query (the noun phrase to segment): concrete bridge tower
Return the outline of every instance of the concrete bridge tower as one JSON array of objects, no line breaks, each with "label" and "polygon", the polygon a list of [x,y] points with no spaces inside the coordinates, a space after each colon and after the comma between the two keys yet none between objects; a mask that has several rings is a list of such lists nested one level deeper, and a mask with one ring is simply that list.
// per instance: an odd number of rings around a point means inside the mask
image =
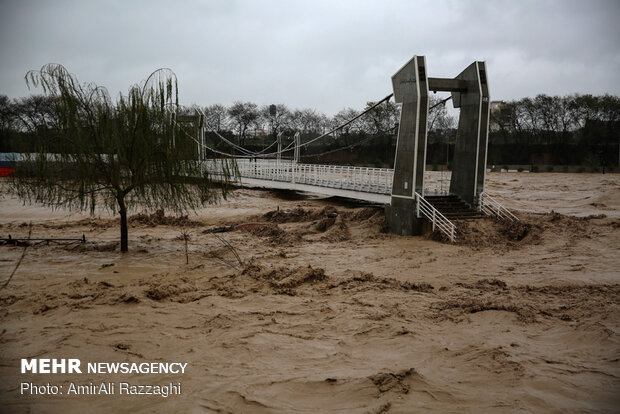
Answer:
[{"label": "concrete bridge tower", "polygon": [[426,229],[427,221],[421,218],[419,212],[419,203],[424,201],[425,193],[424,186],[427,142],[428,96],[429,91],[440,91],[451,92],[454,108],[460,108],[460,112],[449,193],[458,197],[471,207],[476,207],[484,187],[488,141],[489,109],[489,95],[485,62],[474,62],[454,78],[435,78],[427,77],[425,56],[415,56],[392,77],[395,102],[401,105],[401,113],[396,150],[391,198],[391,204],[386,210],[388,223],[391,231],[403,235],[422,234]]},{"label": "concrete bridge tower", "polygon": [[394,175],[392,187],[391,204],[388,208],[387,215],[388,223],[391,231],[403,235],[412,235],[420,232],[421,220],[415,213],[416,205],[416,191],[423,196],[424,188],[424,175],[426,159],[428,104],[428,86],[426,77],[425,56],[415,56],[404,65],[392,78],[395,102],[402,105],[398,134],[394,167]]},{"label": "concrete bridge tower", "polygon": [[479,195],[483,192],[487,158],[489,119],[490,103],[485,62],[474,62],[459,74],[455,79],[463,81],[466,87],[462,90],[452,92],[452,99],[455,108],[460,108],[460,112],[450,186],[450,192],[457,195],[471,206],[477,205]]}]

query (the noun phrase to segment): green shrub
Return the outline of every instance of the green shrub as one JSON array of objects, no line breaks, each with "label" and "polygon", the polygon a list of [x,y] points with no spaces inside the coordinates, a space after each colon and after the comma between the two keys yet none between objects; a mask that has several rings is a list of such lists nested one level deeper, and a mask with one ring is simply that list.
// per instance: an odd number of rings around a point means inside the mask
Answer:
[{"label": "green shrub", "polygon": [[516,170],[519,172],[523,172],[524,170],[524,168],[520,167]]},{"label": "green shrub", "polygon": [[564,166],[563,167],[563,172],[565,172],[565,173],[569,171],[569,167],[566,165]]},{"label": "green shrub", "polygon": [[509,169],[508,165],[504,165],[503,167],[502,165],[502,169],[507,170]]},{"label": "green shrub", "polygon": [[538,166],[534,165],[533,165],[531,169],[532,172],[539,172],[539,170]]},{"label": "green shrub", "polygon": [[577,169],[578,174],[579,173],[581,173],[585,172],[585,167],[581,166]]},{"label": "green shrub", "polygon": [[547,173],[548,172],[552,172],[554,171],[554,167],[550,165],[549,164],[546,168]]}]

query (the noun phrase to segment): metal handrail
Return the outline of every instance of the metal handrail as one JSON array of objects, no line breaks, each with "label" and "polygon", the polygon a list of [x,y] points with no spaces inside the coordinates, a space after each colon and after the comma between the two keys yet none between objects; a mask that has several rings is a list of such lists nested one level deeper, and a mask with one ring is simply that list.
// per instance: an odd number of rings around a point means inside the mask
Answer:
[{"label": "metal handrail", "polygon": [[419,217],[421,212],[425,217],[431,221],[433,231],[436,227],[448,237],[452,243],[456,240],[456,226],[423,197],[419,193],[415,192],[416,208],[416,216]]},{"label": "metal handrail", "polygon": [[[296,163],[291,160],[251,159],[237,159],[236,164],[241,178],[251,178],[295,183],[381,194],[391,194],[393,174],[393,169],[311,164]],[[220,166],[217,160],[207,160],[204,164],[207,171],[216,176],[220,174]]]},{"label": "metal handrail", "polygon": [[[236,159],[237,169],[241,178],[252,178],[295,183],[381,194],[391,194],[393,175],[392,169],[295,163],[291,160],[247,159]],[[416,191],[415,196],[417,218],[421,214],[431,222],[433,231],[437,228],[453,242],[456,238],[456,226]],[[221,174],[222,162],[218,160],[206,160],[204,166],[213,175]]]},{"label": "metal handrail", "polygon": [[496,200],[483,191],[479,197],[479,210],[484,213],[492,216],[494,215],[500,218],[505,218],[511,221],[520,221],[518,217],[511,212]]}]

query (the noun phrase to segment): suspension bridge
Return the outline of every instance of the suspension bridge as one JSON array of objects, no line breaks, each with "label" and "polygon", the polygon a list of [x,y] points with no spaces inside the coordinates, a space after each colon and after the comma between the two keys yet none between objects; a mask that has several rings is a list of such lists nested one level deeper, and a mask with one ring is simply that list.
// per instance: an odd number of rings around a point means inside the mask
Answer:
[{"label": "suspension bridge", "polygon": [[[474,62],[454,78],[432,78],[426,76],[426,59],[422,56],[415,56],[391,78],[394,91],[361,113],[322,135],[302,143],[298,132],[288,147],[282,148],[282,134],[278,135],[277,140],[261,152],[252,152],[223,137],[216,131],[211,131],[235,150],[235,154],[219,150],[207,145],[203,113],[192,117],[174,118],[177,122],[190,121],[196,126],[197,136],[188,135],[197,145],[202,165],[213,177],[227,177],[231,159],[236,160],[235,179],[240,186],[303,191],[366,201],[385,205],[387,219],[391,232],[403,235],[412,235],[438,229],[452,241],[456,240],[456,227],[452,220],[477,218],[486,215],[492,215],[509,220],[518,220],[514,215],[484,191],[489,123],[489,95],[485,62]],[[401,107],[394,169],[300,163],[300,150],[342,129],[392,97]],[[439,103],[452,99],[455,108],[460,108],[460,112],[452,171],[444,178],[426,170],[427,124],[429,109],[429,91],[451,92],[451,96]],[[293,159],[282,159],[282,153],[293,151]],[[278,150],[268,152],[275,144]],[[208,158],[212,154],[217,158]]]}]

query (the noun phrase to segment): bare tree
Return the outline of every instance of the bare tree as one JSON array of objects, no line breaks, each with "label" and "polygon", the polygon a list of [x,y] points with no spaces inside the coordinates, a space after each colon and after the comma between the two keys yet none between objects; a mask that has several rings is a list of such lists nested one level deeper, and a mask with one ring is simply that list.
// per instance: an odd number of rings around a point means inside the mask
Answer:
[{"label": "bare tree", "polygon": [[291,119],[291,112],[285,104],[276,104],[274,105],[266,105],[261,108],[260,113],[261,120],[268,125],[270,134],[274,137],[289,126]]},{"label": "bare tree", "polygon": [[93,211],[99,205],[120,213],[121,251],[128,252],[128,226],[127,213],[134,206],[153,209],[168,208],[181,213],[196,208],[226,195],[226,185],[215,190],[208,175],[201,171],[199,163],[193,157],[194,143],[182,144],[190,140],[182,129],[170,120],[168,108],[178,106],[176,75],[168,70],[155,71],[142,83],[131,87],[127,96],[121,96],[114,104],[105,88],[92,84],[80,85],[75,77],[61,65],[47,64],[38,71],[30,71],[26,76],[28,85],[40,86],[53,100],[56,112],[60,118],[58,143],[53,154],[43,143],[35,155],[26,154],[11,184],[11,190],[24,200],[53,206]]},{"label": "bare tree", "polygon": [[303,134],[311,134],[309,133],[319,134],[324,129],[325,116],[313,109],[308,108],[300,109],[302,110],[297,109],[292,112],[291,117],[290,128]]},{"label": "bare tree", "polygon": [[454,117],[450,116],[447,110],[446,106],[446,102],[441,103],[443,100],[438,97],[431,96],[429,100],[429,104],[428,123],[427,123],[429,132],[439,130],[444,130],[456,127],[456,121]]},{"label": "bare tree", "polygon": [[236,101],[228,110],[228,114],[230,117],[238,132],[239,143],[243,144],[245,140],[248,129],[259,117],[259,113],[257,105],[251,102],[242,102]]},{"label": "bare tree", "polygon": [[204,111],[206,119],[206,127],[210,130],[220,131],[227,128],[227,110],[225,106],[220,104],[215,104],[204,107]]},{"label": "bare tree", "polygon": [[[345,145],[349,145],[353,142],[350,135],[364,131],[364,122],[361,117],[358,119],[340,129],[335,136],[336,139],[343,139]],[[334,128],[357,116],[361,112],[351,108],[346,108],[341,110],[335,115],[332,118],[330,122],[330,127]]]},{"label": "bare tree", "polygon": [[0,133],[4,134],[14,128],[15,121],[14,114],[14,105],[9,98],[5,95],[0,95]]},{"label": "bare tree", "polygon": [[18,99],[15,102],[13,113],[16,123],[16,127],[21,131],[34,133],[41,128],[45,128],[50,129],[58,126],[59,120],[58,114],[55,113],[55,107],[54,98],[50,96],[40,95],[32,95],[30,96]]},{"label": "bare tree", "polygon": [[[399,120],[400,108],[392,102],[388,101],[383,105],[378,106],[374,109],[366,114],[362,117],[362,127],[365,132],[372,134],[387,133],[393,128]],[[376,102],[367,102],[365,110],[373,106]]]}]

